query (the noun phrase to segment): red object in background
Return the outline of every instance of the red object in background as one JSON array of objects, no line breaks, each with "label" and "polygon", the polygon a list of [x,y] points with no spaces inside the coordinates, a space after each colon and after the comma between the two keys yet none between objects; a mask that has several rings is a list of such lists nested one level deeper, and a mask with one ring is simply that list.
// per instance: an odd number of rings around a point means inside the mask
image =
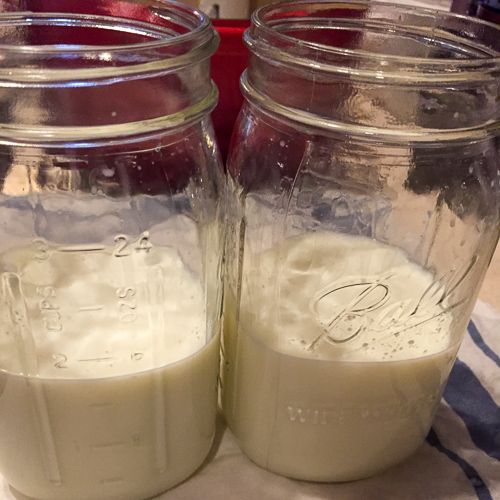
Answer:
[{"label": "red object in background", "polygon": [[[243,100],[239,87],[239,79],[248,62],[248,52],[243,43],[242,37],[245,30],[249,25],[249,20],[214,20],[213,23],[220,35],[221,41],[218,51],[212,58],[212,77],[219,90],[219,103],[212,115],[217,138],[223,159],[227,156],[232,130]],[[72,0],[26,0],[23,9],[38,12],[67,12],[115,16],[135,19],[168,26],[168,22],[157,16],[152,15],[147,5],[135,4],[126,1],[112,0],[98,0],[80,3]],[[116,39],[113,39],[113,31],[89,28],[77,30],[73,27],[47,30],[44,25],[38,30],[32,27],[29,33],[31,44],[37,45],[42,44],[61,43],[61,40],[70,40],[75,44],[108,45],[130,43],[139,43],[145,40],[138,34],[127,34],[122,31],[116,32]],[[3,11],[18,10],[18,2],[14,0],[6,0],[3,5]],[[176,25],[176,30],[181,26]]]},{"label": "red object in background", "polygon": [[[227,156],[232,130],[243,100],[239,87],[239,79],[248,62],[248,52],[242,40],[243,33],[249,25],[249,20],[214,20],[213,23],[221,38],[220,48],[212,58],[212,77],[219,90],[219,102],[212,115],[216,134],[223,159]],[[168,26],[169,22],[152,15],[147,5],[135,4],[126,1],[112,0],[96,0],[92,2],[77,3],[72,0],[26,0],[23,9],[35,12],[66,12],[105,15],[136,19]],[[61,39],[76,44],[107,45],[133,43],[147,41],[140,35],[118,31],[114,40],[112,31],[90,28],[61,27],[57,29],[47,30],[44,25],[37,29],[32,27],[29,33],[29,43],[36,45],[61,43]],[[3,11],[18,10],[18,2],[14,0],[4,0]],[[176,24],[176,29],[181,28]]]},{"label": "red object in background", "polygon": [[[219,102],[212,115],[215,130],[223,159],[227,156],[232,130],[243,101],[239,86],[239,79],[248,62],[248,52],[242,40],[243,33],[250,24],[249,20],[214,20],[213,23],[221,38],[220,46],[217,52],[212,58],[212,77],[219,90]],[[168,26],[168,22],[157,16],[152,16],[147,4],[143,5],[117,0],[96,0],[92,2],[77,3],[72,0],[25,0],[24,9],[36,12],[67,12],[115,16],[136,19]],[[127,34],[122,31],[116,33],[116,39],[113,38],[114,33],[109,30],[82,28],[77,30],[73,27],[47,30],[44,25],[38,30],[32,27],[29,33],[29,42],[34,45],[59,43],[69,40],[75,44],[107,45],[131,43],[132,44],[146,41],[140,34]],[[18,10],[18,2],[14,0],[6,0],[3,5],[3,11]]]},{"label": "red object in background", "polygon": [[[220,47],[211,59],[212,69],[212,77],[219,90],[219,103],[212,115],[215,130],[223,160],[226,161],[233,128],[244,98],[240,91],[239,81],[241,74],[247,67],[249,55],[243,41],[243,34],[250,24],[250,20],[212,20],[213,24],[221,38]],[[301,31],[291,31],[286,34],[299,38],[323,44],[344,47],[352,46],[353,39],[360,35],[351,31],[345,34],[326,30],[307,30],[306,35]],[[320,14],[325,17],[337,15],[340,13],[344,16],[360,17],[363,12],[337,10],[326,10]],[[299,17],[304,15],[304,11],[298,11],[292,14]],[[288,11],[287,18],[291,15]]]},{"label": "red object in background", "polygon": [[219,90],[219,102],[212,115],[215,130],[224,162],[227,156],[232,130],[242,104],[243,98],[240,91],[239,82],[241,74],[247,66],[248,60],[248,52],[243,42],[242,36],[249,24],[249,20],[214,20],[213,23],[221,38],[220,47],[211,60],[212,68],[212,77]]}]

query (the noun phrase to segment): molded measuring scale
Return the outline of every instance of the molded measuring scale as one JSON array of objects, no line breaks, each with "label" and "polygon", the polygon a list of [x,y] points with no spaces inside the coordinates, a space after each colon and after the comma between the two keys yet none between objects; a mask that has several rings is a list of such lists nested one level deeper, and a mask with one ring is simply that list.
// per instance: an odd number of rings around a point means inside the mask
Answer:
[{"label": "molded measuring scale", "polygon": [[0,426],[5,430],[0,435],[0,468],[11,486],[32,497],[70,499],[132,499],[149,497],[177,483],[192,473],[203,461],[212,443],[216,403],[214,395],[218,362],[218,340],[215,336],[207,341],[207,333],[204,296],[201,284],[174,248],[153,246],[146,231],[134,240],[125,235],[115,236],[115,246],[91,245],[54,246],[38,238],[29,246],[13,248],[0,256],[2,266],[0,296],[0,360],[3,370],[0,374]]}]

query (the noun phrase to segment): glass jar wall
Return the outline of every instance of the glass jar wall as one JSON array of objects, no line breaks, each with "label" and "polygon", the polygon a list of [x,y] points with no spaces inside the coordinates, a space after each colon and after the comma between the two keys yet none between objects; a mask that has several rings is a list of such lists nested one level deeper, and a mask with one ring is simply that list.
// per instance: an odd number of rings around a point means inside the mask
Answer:
[{"label": "glass jar wall", "polygon": [[217,371],[219,367],[219,336],[221,257],[220,192],[223,176],[209,116],[218,96],[209,76],[209,60],[219,41],[206,15],[174,2],[32,2],[23,3],[28,12],[4,11],[0,16],[0,273],[0,470],[12,487],[31,497],[57,499],[132,499],[150,497],[185,479],[201,464],[210,449],[215,429]]},{"label": "glass jar wall", "polygon": [[287,2],[258,9],[244,38],[251,53],[250,64],[240,83],[246,99],[236,126],[228,168],[229,197],[224,339],[223,405],[226,418],[246,455],[270,471],[305,480],[344,481],[370,476],[408,457],[425,439],[468,321],[481,282],[499,237],[500,176],[499,137],[500,29],[492,24],[454,15],[373,2]]}]

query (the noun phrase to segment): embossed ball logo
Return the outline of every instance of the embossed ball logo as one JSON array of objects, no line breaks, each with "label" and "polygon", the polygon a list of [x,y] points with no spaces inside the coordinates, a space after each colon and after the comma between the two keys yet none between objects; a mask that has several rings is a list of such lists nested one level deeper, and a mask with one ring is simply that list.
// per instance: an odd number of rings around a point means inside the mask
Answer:
[{"label": "embossed ball logo", "polygon": [[387,282],[392,276],[388,275],[371,278],[350,278],[320,291],[311,302],[311,308],[315,316],[324,330],[322,334],[314,339],[308,350],[314,350],[322,340],[337,344],[348,342],[357,336],[366,328],[368,319],[367,313],[377,310],[385,304],[389,298],[390,292]]},{"label": "embossed ball logo", "polygon": [[467,315],[462,306],[466,304],[469,291],[465,284],[475,267],[478,258],[474,257],[471,260],[435,279],[419,294],[415,294],[410,291],[406,297],[400,296],[396,293],[391,296],[391,282],[394,289],[394,280],[402,281],[405,276],[388,272],[380,276],[362,277],[353,276],[334,283],[323,289],[314,297],[310,304],[311,311],[321,326],[322,331],[309,343],[308,350],[313,352],[324,341],[334,345],[344,344],[358,337],[366,330],[388,334],[400,334],[418,328],[427,323],[435,321],[454,310],[456,315]]}]

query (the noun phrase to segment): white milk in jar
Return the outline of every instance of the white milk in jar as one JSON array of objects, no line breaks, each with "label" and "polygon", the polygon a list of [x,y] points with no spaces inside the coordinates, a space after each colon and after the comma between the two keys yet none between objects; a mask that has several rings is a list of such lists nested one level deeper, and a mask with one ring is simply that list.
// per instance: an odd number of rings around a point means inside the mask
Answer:
[{"label": "white milk in jar", "polygon": [[150,248],[146,237],[130,254],[116,254],[124,245],[113,248],[51,247],[45,244],[14,249],[2,255],[0,326],[0,469],[11,486],[34,498],[69,500],[110,499],[123,500],[149,497],[170,487],[193,473],[206,457],[212,443],[216,408],[216,380],[218,364],[218,338],[207,333],[205,305],[201,284],[173,248]]},{"label": "white milk in jar", "polygon": [[247,255],[242,279],[241,304],[237,331],[233,296],[226,300],[224,340],[225,365],[223,406],[226,417],[244,452],[256,463],[272,471],[295,478],[319,481],[345,481],[370,476],[406,458],[421,444],[429,429],[457,348],[450,336],[453,302],[446,294],[446,288],[399,250],[367,238],[335,234],[317,233],[288,239],[279,246],[259,254]]}]

